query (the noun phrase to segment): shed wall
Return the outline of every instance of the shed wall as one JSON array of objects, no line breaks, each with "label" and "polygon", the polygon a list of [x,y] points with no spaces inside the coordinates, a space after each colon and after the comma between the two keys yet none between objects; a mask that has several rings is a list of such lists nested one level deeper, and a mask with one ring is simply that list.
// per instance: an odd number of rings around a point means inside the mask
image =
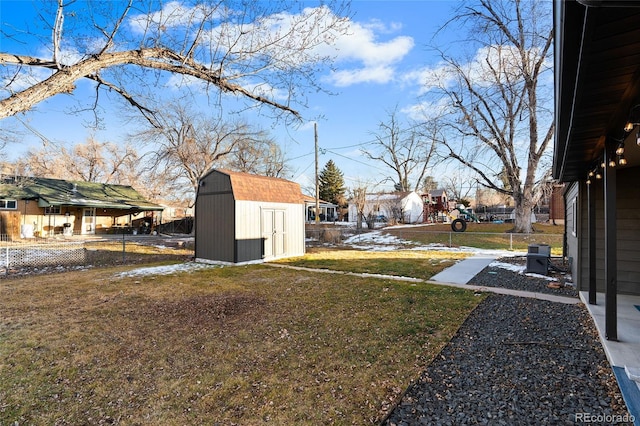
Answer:
[{"label": "shed wall", "polygon": [[209,174],[201,181],[198,192],[195,209],[195,258],[227,262],[235,262],[235,204],[228,177],[220,174]]},{"label": "shed wall", "polygon": [[236,238],[240,241],[252,241],[258,239],[266,241],[270,238],[269,229],[264,229],[263,213],[266,210],[284,211],[284,256],[296,256],[303,255],[305,251],[305,217],[304,204],[277,203],[253,201],[236,201],[236,208],[235,218],[236,228]]},{"label": "shed wall", "polygon": [[[223,172],[213,171],[201,179],[196,202],[195,221],[195,258],[235,263],[259,260],[268,257],[281,257],[303,255],[305,250],[304,205],[300,197],[300,203],[295,203],[239,200],[234,197],[233,179]],[[264,230],[263,215],[265,210],[280,212],[278,217],[283,218],[280,222],[278,235],[273,237],[273,225],[269,224],[271,230]],[[277,238],[279,243],[277,251],[265,250],[265,241]],[[261,188],[255,187],[256,194],[260,194]],[[273,180],[263,179],[268,183],[273,184]],[[255,179],[257,183],[264,180]],[[237,184],[239,176],[235,176]]]}]

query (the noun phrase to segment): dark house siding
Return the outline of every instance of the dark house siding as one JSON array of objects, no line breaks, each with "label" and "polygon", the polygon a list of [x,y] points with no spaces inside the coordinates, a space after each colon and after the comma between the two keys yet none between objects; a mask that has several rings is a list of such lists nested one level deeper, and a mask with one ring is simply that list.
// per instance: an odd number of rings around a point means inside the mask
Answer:
[{"label": "dark house siding", "polygon": [[[618,292],[622,294],[640,294],[640,243],[640,209],[637,204],[640,199],[640,185],[630,184],[640,179],[640,167],[617,170],[617,230],[616,234],[617,246],[617,268]],[[596,280],[598,292],[604,292],[605,288],[604,277],[604,211],[603,180],[593,180],[596,217]],[[579,202],[579,230],[581,236],[578,280],[579,290],[587,291],[589,279],[587,229],[588,227],[586,185],[582,185]],[[567,229],[568,247],[578,243],[572,241],[569,216],[567,216]],[[570,199],[567,195],[567,215],[570,210]]]},{"label": "dark house siding", "polygon": [[[576,182],[569,186],[565,194],[566,200],[565,223],[565,228],[567,243],[567,251],[565,255],[571,262],[572,270],[571,272],[574,279],[579,281],[580,272],[578,272],[578,267],[581,263],[579,262],[580,258],[579,237],[586,235],[586,228],[583,230],[577,221],[578,219],[576,214],[578,210],[578,199],[579,184]],[[574,228],[576,232],[573,232]]]}]

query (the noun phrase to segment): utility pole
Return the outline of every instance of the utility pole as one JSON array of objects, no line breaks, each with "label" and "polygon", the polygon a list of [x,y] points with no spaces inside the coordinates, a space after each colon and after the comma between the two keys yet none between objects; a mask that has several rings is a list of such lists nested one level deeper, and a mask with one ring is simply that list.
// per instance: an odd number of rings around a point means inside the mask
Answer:
[{"label": "utility pole", "polygon": [[315,150],[315,221],[317,225],[319,222],[319,174],[318,169],[319,171],[318,158],[318,142],[317,121],[314,125]]}]

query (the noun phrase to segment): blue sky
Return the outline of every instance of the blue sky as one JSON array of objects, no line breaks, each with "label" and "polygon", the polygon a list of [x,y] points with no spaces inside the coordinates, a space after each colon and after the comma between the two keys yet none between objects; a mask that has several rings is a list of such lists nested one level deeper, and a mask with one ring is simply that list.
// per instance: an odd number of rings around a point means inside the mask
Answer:
[{"label": "blue sky", "polygon": [[[297,128],[278,125],[270,130],[285,151],[294,172],[292,179],[306,188],[310,187],[314,173],[314,142],[313,123],[317,116],[320,153],[319,159],[320,169],[331,158],[343,172],[348,188],[359,182],[376,182],[393,173],[379,164],[366,160],[359,151],[361,147],[370,147],[379,122],[388,120],[390,110],[406,111],[412,106],[418,104],[422,86],[418,76],[420,70],[437,67],[438,58],[426,48],[434,31],[451,17],[457,2],[452,0],[378,1],[355,0],[351,4],[351,36],[341,41],[335,73],[325,69],[316,76],[326,89],[337,94],[332,96],[322,93],[309,93],[309,109],[300,111],[306,121]],[[91,116],[74,116],[67,114],[72,100],[70,95],[59,95],[38,105],[35,111],[22,117],[19,123],[13,117],[0,122],[3,128],[23,128],[24,123],[48,140],[68,146],[85,141],[91,133],[84,125]],[[22,28],[35,22],[33,5],[28,1],[1,0],[0,10],[2,25]],[[101,108],[105,111],[103,129],[95,134],[97,140],[115,142],[124,140],[128,128],[115,103],[111,106],[105,96]],[[18,45],[4,36],[0,43],[0,51],[27,53],[37,56],[42,50],[42,43],[51,39],[34,40],[28,45]],[[6,149],[10,159],[23,155],[29,146],[42,146],[42,138],[31,132],[25,132],[21,144],[10,144]],[[80,83],[73,95],[79,97],[91,90],[90,83]],[[271,122],[264,117],[250,115],[248,120],[270,128]]]}]

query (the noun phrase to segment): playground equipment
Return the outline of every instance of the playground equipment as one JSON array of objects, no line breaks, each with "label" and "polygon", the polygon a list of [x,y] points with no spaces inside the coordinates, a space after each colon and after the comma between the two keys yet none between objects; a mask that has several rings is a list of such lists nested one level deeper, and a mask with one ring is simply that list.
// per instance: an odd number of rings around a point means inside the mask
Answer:
[{"label": "playground equipment", "polygon": [[458,210],[459,214],[457,218],[454,218],[449,212],[449,216],[453,219],[451,223],[451,227],[454,232],[464,232],[467,227],[467,221],[479,222],[479,219],[469,210],[467,210],[463,204],[460,204],[456,207],[452,211]]}]

